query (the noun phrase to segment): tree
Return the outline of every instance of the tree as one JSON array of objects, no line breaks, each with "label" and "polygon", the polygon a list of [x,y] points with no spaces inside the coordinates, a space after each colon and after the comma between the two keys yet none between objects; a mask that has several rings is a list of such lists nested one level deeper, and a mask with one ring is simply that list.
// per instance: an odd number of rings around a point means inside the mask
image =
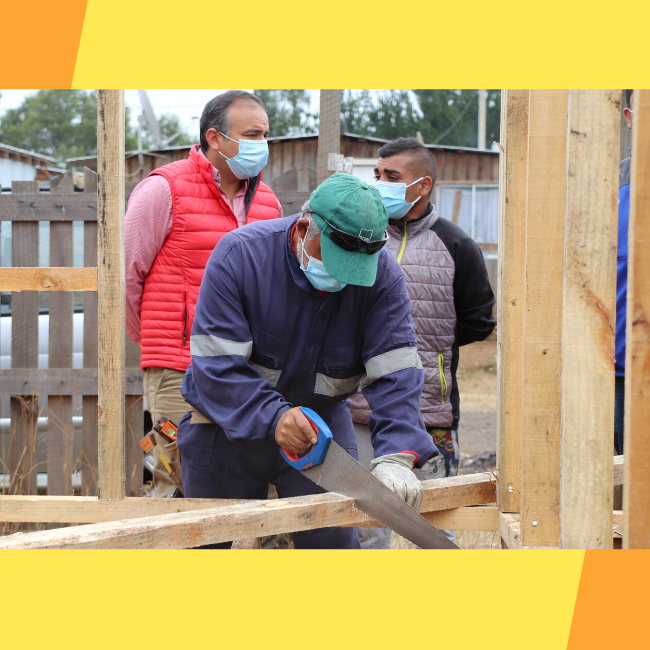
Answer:
[{"label": "tree", "polygon": [[269,120],[270,129],[269,136],[274,137],[284,136],[292,133],[307,134],[316,132],[315,121],[316,116],[310,112],[310,93],[306,90],[290,89],[286,90],[274,89],[255,89],[253,93],[264,102]]},{"label": "tree", "polygon": [[[346,91],[343,98],[341,122],[343,131],[389,139],[400,137],[414,137],[419,130],[425,143],[472,147],[477,147],[478,115],[477,90],[419,90],[387,90],[373,96],[367,89],[359,92]],[[499,139],[500,117],[500,90],[489,90],[488,94],[486,135],[488,144]]]},{"label": "tree", "polygon": [[[417,99],[422,116],[419,129],[426,144],[446,144],[452,146],[476,147],[478,134],[478,90],[429,90],[423,89],[413,91]],[[500,90],[489,90],[486,126],[486,142],[499,141],[500,117]]]},{"label": "tree", "polygon": [[[194,141],[185,131],[177,115],[167,113],[161,115],[158,119],[163,141],[163,146],[167,145],[172,146],[193,145]],[[156,148],[152,138],[148,127],[145,122],[142,139],[143,149],[151,149]],[[133,148],[137,150],[137,131],[135,131],[136,143]]]},{"label": "tree", "polygon": [[[53,157],[61,164],[68,158],[95,155],[97,151],[97,100],[95,91],[75,90],[48,90],[39,91],[25,98],[19,107],[7,110],[0,120],[0,142]],[[159,119],[164,141],[182,130],[178,116],[166,113]],[[130,125],[130,110],[126,107],[125,122],[125,150],[130,151],[137,149],[137,130]],[[172,145],[192,144],[191,139],[184,133],[173,140]],[[154,147],[146,126],[143,135],[143,148]]]}]

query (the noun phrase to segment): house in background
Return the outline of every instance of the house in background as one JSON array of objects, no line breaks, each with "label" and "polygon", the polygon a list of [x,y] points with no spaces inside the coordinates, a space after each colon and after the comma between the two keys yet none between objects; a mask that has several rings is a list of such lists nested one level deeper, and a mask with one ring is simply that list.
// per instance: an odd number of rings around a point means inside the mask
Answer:
[{"label": "house in background", "polygon": [[55,176],[63,174],[65,169],[56,168],[56,159],[0,143],[0,187],[2,191],[10,191],[12,181],[39,181],[39,185],[49,186],[49,181]]}]

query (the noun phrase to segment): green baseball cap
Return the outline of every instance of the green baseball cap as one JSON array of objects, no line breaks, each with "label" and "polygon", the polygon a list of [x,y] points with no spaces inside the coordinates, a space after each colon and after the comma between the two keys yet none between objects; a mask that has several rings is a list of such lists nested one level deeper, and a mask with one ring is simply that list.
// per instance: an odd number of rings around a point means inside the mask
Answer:
[{"label": "green baseball cap", "polygon": [[378,266],[378,253],[368,254],[366,247],[359,251],[345,250],[329,238],[336,230],[368,243],[381,242],[388,224],[388,216],[382,198],[377,190],[358,178],[349,174],[335,173],[314,191],[309,200],[310,211],[321,230],[321,248],[322,260],[326,270],[336,280],[349,284],[369,287],[374,285]]}]

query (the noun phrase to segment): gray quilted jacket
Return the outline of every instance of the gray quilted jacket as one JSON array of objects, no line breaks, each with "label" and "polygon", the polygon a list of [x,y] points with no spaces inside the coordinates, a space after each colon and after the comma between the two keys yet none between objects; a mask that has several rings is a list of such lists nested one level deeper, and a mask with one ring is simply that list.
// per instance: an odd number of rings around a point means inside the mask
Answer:
[{"label": "gray quilted jacket", "polygon": [[[495,301],[480,248],[464,231],[450,221],[439,218],[435,206],[430,205],[428,213],[416,220],[389,225],[388,232],[390,236],[387,246],[399,262],[405,275],[416,332],[418,349],[425,373],[425,377],[421,400],[421,410],[426,427],[457,428],[459,417],[459,397],[455,377],[459,355],[458,346],[487,338],[496,324],[491,312]],[[371,410],[360,391],[350,399],[353,421],[367,425]]]}]

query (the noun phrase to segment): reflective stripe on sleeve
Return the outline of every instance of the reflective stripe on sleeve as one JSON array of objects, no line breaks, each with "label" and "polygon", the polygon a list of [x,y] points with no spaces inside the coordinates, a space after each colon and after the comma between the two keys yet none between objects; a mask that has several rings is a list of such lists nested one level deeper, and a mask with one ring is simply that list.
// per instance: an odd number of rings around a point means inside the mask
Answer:
[{"label": "reflective stripe on sleeve", "polygon": [[244,356],[247,361],[250,358],[254,342],[238,342],[225,339],[210,335],[192,335],[190,341],[190,350],[192,355],[202,357],[216,357],[234,355]]},{"label": "reflective stripe on sleeve", "polygon": [[388,374],[411,367],[418,369],[422,369],[422,364],[416,347],[406,347],[390,351],[372,358],[365,365],[366,373],[361,381],[360,385],[361,389],[366,387],[378,379]]}]

